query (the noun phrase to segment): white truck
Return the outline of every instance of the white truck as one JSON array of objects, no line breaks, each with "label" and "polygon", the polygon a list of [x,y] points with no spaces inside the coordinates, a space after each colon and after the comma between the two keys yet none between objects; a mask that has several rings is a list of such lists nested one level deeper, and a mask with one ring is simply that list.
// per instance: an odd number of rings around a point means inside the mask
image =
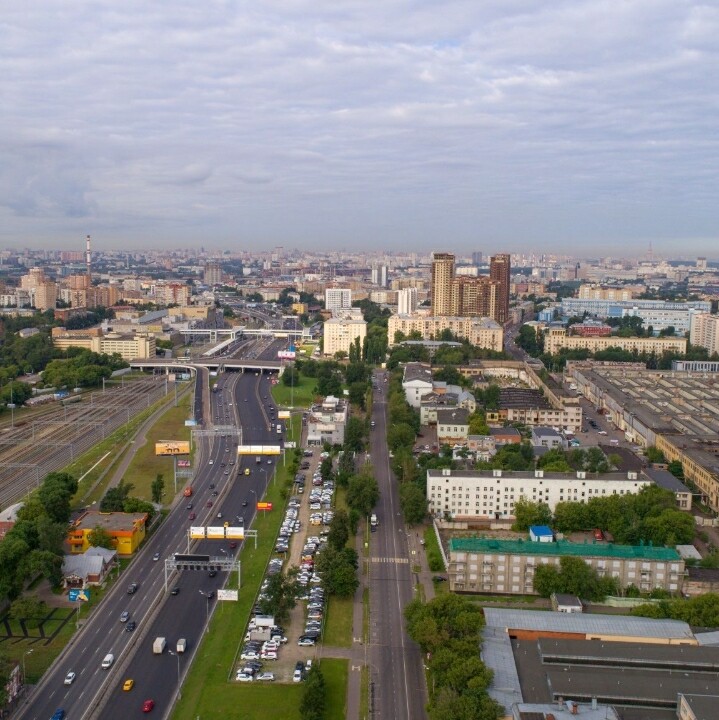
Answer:
[{"label": "white truck", "polygon": [[176,652],[179,653],[184,653],[186,649],[187,645],[187,640],[183,638],[179,638],[177,642],[176,647]]},{"label": "white truck", "polygon": [[162,654],[166,646],[166,637],[157,637],[153,642],[153,654]]}]

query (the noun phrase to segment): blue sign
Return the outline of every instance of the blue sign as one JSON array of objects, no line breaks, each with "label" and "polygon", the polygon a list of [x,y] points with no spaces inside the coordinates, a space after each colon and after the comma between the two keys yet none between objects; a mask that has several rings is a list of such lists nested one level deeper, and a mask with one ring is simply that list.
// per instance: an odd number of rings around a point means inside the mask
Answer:
[{"label": "blue sign", "polygon": [[90,590],[70,589],[68,595],[70,602],[76,602],[80,601],[84,602],[88,602],[90,598]]}]

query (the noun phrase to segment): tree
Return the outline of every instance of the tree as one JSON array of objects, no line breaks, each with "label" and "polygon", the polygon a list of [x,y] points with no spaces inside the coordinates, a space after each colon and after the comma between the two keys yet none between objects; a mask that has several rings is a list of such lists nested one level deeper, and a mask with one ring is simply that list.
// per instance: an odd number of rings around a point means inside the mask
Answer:
[{"label": "tree", "polygon": [[261,597],[258,602],[260,609],[263,614],[273,615],[278,622],[284,622],[289,618],[290,612],[295,606],[301,588],[296,578],[297,574],[296,568],[286,573],[277,573],[268,577]]},{"label": "tree", "polygon": [[342,509],[337,509],[330,524],[327,538],[329,546],[336,548],[335,549],[340,550],[345,547],[349,538],[350,534],[349,518],[346,511]]},{"label": "tree", "polygon": [[287,366],[282,376],[282,380],[284,385],[289,387],[298,385],[300,381],[300,374],[297,368],[293,366]]},{"label": "tree", "polygon": [[19,598],[12,603],[8,613],[12,619],[25,621],[25,624],[30,628],[37,628],[42,620],[47,616],[49,609],[45,602],[35,596],[27,595]]},{"label": "tree", "polygon": [[418,485],[413,482],[405,482],[400,485],[399,492],[400,504],[405,520],[410,525],[418,524],[423,521],[426,516],[427,510],[427,499],[424,492]]},{"label": "tree", "polygon": [[351,404],[363,410],[365,409],[365,399],[368,386],[366,382],[362,381],[355,381],[350,384],[348,390],[348,396]]},{"label": "tree", "polygon": [[124,502],[127,498],[134,487],[133,483],[127,483],[122,481],[116,486],[108,489],[100,503],[100,511],[105,512],[120,512],[124,511]]},{"label": "tree", "polygon": [[550,508],[546,503],[538,502],[533,502],[522,496],[516,502],[514,508],[515,521],[512,527],[513,530],[523,532],[528,530],[531,525],[551,525],[552,521],[552,514]]},{"label": "tree", "polygon": [[647,458],[650,463],[664,463],[665,459],[663,453],[654,446],[648,446],[645,450],[645,454]]},{"label": "tree", "polygon": [[361,515],[365,516],[369,515],[379,499],[379,488],[376,480],[369,470],[364,469],[361,473],[350,478],[347,491],[346,500],[349,507],[357,510]]},{"label": "tree", "polygon": [[366,422],[360,418],[355,416],[350,416],[347,422],[345,430],[345,441],[344,443],[345,451],[360,452],[364,449],[364,442],[366,435]]},{"label": "tree", "polygon": [[88,533],[88,542],[91,547],[100,547],[108,549],[113,549],[115,546],[115,540],[105,529],[98,525],[93,530]]},{"label": "tree", "polygon": [[548,597],[553,593],[569,593],[588,600],[601,600],[608,595],[618,592],[617,579],[607,576],[599,578],[595,570],[580,558],[569,556],[561,556],[558,569],[556,565],[543,564],[539,566],[535,572],[534,581],[534,591],[544,597]]},{"label": "tree", "polygon": [[351,547],[337,548],[328,545],[319,556],[316,562],[316,569],[322,576],[322,584],[328,594],[340,597],[349,597],[353,595],[359,585],[359,581],[356,574],[357,562],[357,554]]},{"label": "tree", "polygon": [[323,720],[325,716],[326,698],[326,688],[324,678],[318,665],[314,665],[307,675],[300,704],[300,715],[303,720]]},{"label": "tree", "polygon": [[489,430],[484,413],[478,411],[473,413],[469,417],[469,434],[476,435],[489,435]]},{"label": "tree", "polygon": [[158,473],[153,481],[151,485],[151,495],[153,503],[159,504],[161,501],[164,494],[165,485],[163,475],[164,474]]}]

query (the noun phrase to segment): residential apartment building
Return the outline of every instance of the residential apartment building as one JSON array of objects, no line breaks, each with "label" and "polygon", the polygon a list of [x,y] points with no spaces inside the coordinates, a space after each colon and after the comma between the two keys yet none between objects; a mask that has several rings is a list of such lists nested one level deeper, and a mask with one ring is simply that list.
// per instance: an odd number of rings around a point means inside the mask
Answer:
[{"label": "residential apartment building", "polygon": [[367,322],[359,315],[349,315],[341,317],[334,317],[324,322],[324,335],[323,354],[333,356],[338,352],[343,352],[349,355],[350,346],[358,339],[361,348],[367,333]]},{"label": "residential apartment building", "polygon": [[627,286],[612,287],[589,284],[584,284],[579,287],[578,294],[579,299],[605,300],[614,301],[627,301],[635,298],[634,288]]},{"label": "residential apartment building", "polygon": [[509,318],[509,302],[510,286],[511,264],[509,254],[498,254],[490,257],[490,279],[497,284],[495,311],[493,315],[494,319],[501,325],[507,322]]},{"label": "residential apartment building", "polygon": [[118,353],[124,359],[129,361],[141,358],[153,358],[156,354],[156,340],[154,336],[149,334],[122,334],[112,332],[104,335],[100,327],[77,330],[68,330],[64,328],[52,328],[52,344],[59,349],[66,349],[70,347],[81,347],[97,353],[111,354]]},{"label": "residential apartment building", "polygon": [[372,266],[371,277],[372,284],[384,288],[388,287],[388,268],[386,264],[376,264]]},{"label": "residential apartment building", "polygon": [[327,288],[325,291],[325,309],[329,311],[334,316],[350,310],[352,306],[352,290],[349,288]]},{"label": "residential apartment building", "polygon": [[719,353],[719,315],[713,315],[709,313],[692,313],[690,332],[690,341],[692,345],[697,345],[707,349],[710,355]]},{"label": "residential apartment building", "polygon": [[417,288],[411,287],[398,290],[397,295],[397,312],[401,315],[409,315],[414,314],[418,306],[418,293]]},{"label": "residential apartment building", "polygon": [[308,414],[307,421],[307,441],[309,445],[323,445],[327,443],[331,445],[340,445],[344,443],[345,430],[348,416],[348,405],[344,400],[328,395],[321,404],[313,406]]},{"label": "residential apartment building", "polygon": [[545,352],[556,355],[562,348],[571,349],[584,349],[593,353],[612,348],[618,348],[629,351],[635,351],[639,353],[655,353],[659,355],[666,351],[681,354],[686,354],[687,339],[683,337],[621,337],[617,336],[603,337],[589,337],[568,335],[565,328],[550,328],[545,335],[544,346]]},{"label": "residential apartment building", "polygon": [[394,315],[389,318],[388,325],[388,337],[392,340],[395,336],[395,332],[400,331],[407,337],[413,332],[418,332],[424,340],[436,340],[444,330],[448,330],[461,339],[466,339],[475,346],[497,351],[501,351],[503,347],[503,329],[497,322],[489,318],[445,316],[431,316],[415,314],[417,315]]},{"label": "residential apartment building", "polygon": [[219,262],[211,261],[205,264],[203,275],[204,283],[209,286],[222,285],[222,270]]},{"label": "residential apartment building", "polygon": [[515,503],[521,498],[536,502],[546,503],[553,512],[558,502],[586,502],[592,498],[638,493],[643,487],[653,484],[649,478],[634,472],[597,474],[579,471],[567,473],[547,472],[543,470],[525,471],[508,471],[499,469],[487,471],[473,471],[442,469],[427,471],[427,491],[429,512],[436,517],[450,517],[454,520],[513,519]]},{"label": "residential apartment building", "polygon": [[563,541],[544,543],[516,540],[504,540],[485,538],[452,538],[449,543],[449,586],[452,591],[511,594],[534,594],[534,577],[538,567],[547,564],[559,566],[562,556],[581,558],[601,576],[615,577],[622,589],[632,585],[647,593],[657,587],[677,594],[682,588],[685,564],[675,549],[647,545],[639,546],[627,546],[608,543],[582,544]]},{"label": "residential apartment building", "polygon": [[433,253],[432,257],[431,274],[431,305],[433,314],[437,316],[450,315],[452,308],[452,282],[455,276],[455,256],[450,253]]},{"label": "residential apartment building", "polygon": [[463,276],[453,278],[451,289],[451,316],[475,316],[496,318],[497,312],[497,296],[499,284],[485,276],[479,277],[470,277]]}]

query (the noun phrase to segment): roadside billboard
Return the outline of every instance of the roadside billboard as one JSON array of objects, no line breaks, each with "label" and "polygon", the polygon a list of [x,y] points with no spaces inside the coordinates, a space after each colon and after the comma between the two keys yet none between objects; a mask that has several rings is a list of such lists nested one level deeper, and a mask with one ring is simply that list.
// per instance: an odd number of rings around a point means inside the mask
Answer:
[{"label": "roadside billboard", "polygon": [[180,468],[187,468],[191,467],[191,463],[190,460],[184,459],[180,459],[178,460],[177,461],[177,467]]},{"label": "roadside billboard", "polygon": [[218,601],[238,601],[238,597],[239,595],[238,590],[224,589],[218,589],[217,593],[217,597]]},{"label": "roadside billboard", "polygon": [[270,502],[257,502],[256,506],[258,511],[262,510],[263,511],[271,511],[273,508],[273,504]]},{"label": "roadside billboard", "polygon": [[286,410],[278,410],[277,415],[278,419],[282,420],[283,419],[290,419],[291,415],[290,411]]},{"label": "roadside billboard", "polygon": [[190,445],[189,441],[164,441],[155,443],[155,456],[165,456],[188,455],[190,454]]},{"label": "roadside billboard", "polygon": [[81,589],[71,589],[68,593],[68,597],[69,601],[74,602],[80,601],[84,602],[88,602],[90,599],[90,591]]}]

